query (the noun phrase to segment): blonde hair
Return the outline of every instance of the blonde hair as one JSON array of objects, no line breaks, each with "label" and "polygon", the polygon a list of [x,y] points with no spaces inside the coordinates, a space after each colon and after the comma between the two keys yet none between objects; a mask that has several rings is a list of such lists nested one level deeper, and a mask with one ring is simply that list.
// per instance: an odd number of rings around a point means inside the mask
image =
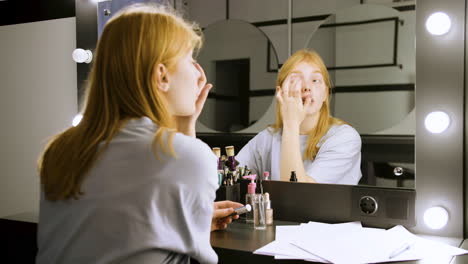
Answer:
[{"label": "blonde hair", "polygon": [[[326,86],[326,98],[320,110],[319,119],[316,128],[311,131],[308,135],[307,147],[305,148],[304,159],[314,160],[319,148],[317,145],[322,137],[326,134],[332,125],[336,125],[345,124],[345,122],[330,115],[329,102],[329,95],[331,92],[331,84],[329,75],[326,67],[323,61],[317,52],[310,50],[303,49],[296,52],[284,63],[279,72],[276,83],[277,86],[281,86],[283,82],[286,78],[297,65],[301,63],[306,63],[314,65],[318,67],[324,79],[324,82]],[[275,132],[283,127],[283,123],[280,106],[278,105],[276,112],[276,122],[271,126]]]},{"label": "blonde hair", "polygon": [[[197,26],[186,22],[166,7],[144,4],[137,4],[124,9],[108,21],[101,36],[96,49],[94,64],[89,75],[83,117],[80,123],[55,136],[49,143],[38,162],[38,167],[41,183],[46,199],[53,201],[79,198],[82,193],[81,186],[86,174],[91,168],[99,156],[126,121],[131,118],[149,117],[158,127],[153,140],[153,148],[156,156],[158,148],[169,154],[176,156],[171,143],[175,130],[175,124],[160,90],[153,80],[153,68],[159,64],[163,64],[172,72],[179,59],[190,51],[201,47],[202,40]],[[98,150],[100,142],[105,144]],[[168,140],[164,145],[166,133]]]}]

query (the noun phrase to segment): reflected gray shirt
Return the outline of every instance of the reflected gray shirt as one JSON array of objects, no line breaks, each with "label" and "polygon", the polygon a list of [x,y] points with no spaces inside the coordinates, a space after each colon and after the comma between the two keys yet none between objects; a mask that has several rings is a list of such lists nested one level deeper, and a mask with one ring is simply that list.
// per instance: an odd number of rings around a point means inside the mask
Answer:
[{"label": "reflected gray shirt", "polygon": [[[316,145],[320,147],[314,160],[304,160],[303,164],[306,174],[319,183],[357,185],[362,175],[360,170],[361,156],[361,139],[359,133],[349,125],[344,124],[332,126]],[[272,128],[267,128],[258,134],[243,147],[236,157],[239,162],[239,166],[247,165],[253,172],[262,176],[264,171],[269,171],[272,180],[280,180],[280,174],[281,134],[281,130],[274,132]],[[307,143],[308,135],[300,135],[300,150],[303,158]]]},{"label": "reflected gray shirt", "polygon": [[188,263],[190,256],[202,263],[217,263],[217,256],[210,244],[210,232],[217,181],[217,159],[208,146],[200,140],[177,133],[173,139],[173,146],[178,158],[159,152],[160,159],[156,158],[151,146],[156,129],[150,118],[131,119],[112,140],[85,178],[82,188],[84,195],[77,200],[52,202],[45,200],[43,193],[40,202],[40,217],[38,229],[38,254],[36,258],[37,264],[75,263],[79,264],[124,263],[154,264],[159,263]]}]

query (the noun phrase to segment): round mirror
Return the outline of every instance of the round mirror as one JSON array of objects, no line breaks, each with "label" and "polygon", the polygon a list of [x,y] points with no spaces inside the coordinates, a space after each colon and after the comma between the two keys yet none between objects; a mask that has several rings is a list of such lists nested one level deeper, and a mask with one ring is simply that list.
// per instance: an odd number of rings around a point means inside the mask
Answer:
[{"label": "round mirror", "polygon": [[211,90],[202,112],[198,120],[207,127],[216,131],[233,132],[249,127],[263,116],[273,101],[275,93],[275,84],[278,65],[277,55],[267,36],[262,31],[251,24],[240,20],[225,20],[210,25],[204,29],[204,45],[198,56],[197,60],[205,71],[208,81],[214,85]]},{"label": "round mirror", "polygon": [[[322,56],[329,71],[333,89],[331,108],[333,115],[349,123],[358,130],[359,134],[367,134],[380,133],[401,123],[414,107],[415,69],[415,19],[414,12],[404,13],[383,5],[361,4],[350,8],[339,10],[336,14],[329,16],[311,36],[306,47],[315,50]],[[404,128],[402,134],[414,134],[414,121],[412,127]]]}]

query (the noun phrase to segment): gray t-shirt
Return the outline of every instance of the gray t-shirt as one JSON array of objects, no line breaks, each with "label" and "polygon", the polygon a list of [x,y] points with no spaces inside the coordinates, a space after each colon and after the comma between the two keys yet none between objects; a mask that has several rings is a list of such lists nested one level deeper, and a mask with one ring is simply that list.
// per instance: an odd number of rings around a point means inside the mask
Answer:
[{"label": "gray t-shirt", "polygon": [[[314,160],[304,160],[303,164],[306,174],[319,183],[340,184],[356,185],[362,176],[360,168],[361,158],[361,138],[357,131],[349,125],[333,125],[320,140],[318,144],[319,150]],[[236,157],[241,166],[247,165],[256,174],[262,175],[264,171],[269,171],[272,180],[280,180],[280,174],[281,134],[281,130],[274,132],[271,128],[267,128],[258,134],[243,147]],[[300,150],[303,158],[307,143],[308,135],[300,135]]]},{"label": "gray t-shirt", "polygon": [[189,263],[189,257],[196,259],[201,263],[216,263],[218,259],[210,244],[210,231],[217,180],[217,159],[208,146],[200,140],[177,133],[173,139],[173,146],[178,158],[160,153],[160,160],[155,157],[151,145],[157,127],[147,117],[130,120],[115,137],[86,176],[82,188],[84,195],[77,200],[53,202],[44,199],[43,193],[40,202],[40,218],[38,230],[38,247],[37,264],[64,263],[71,264],[132,263]]}]

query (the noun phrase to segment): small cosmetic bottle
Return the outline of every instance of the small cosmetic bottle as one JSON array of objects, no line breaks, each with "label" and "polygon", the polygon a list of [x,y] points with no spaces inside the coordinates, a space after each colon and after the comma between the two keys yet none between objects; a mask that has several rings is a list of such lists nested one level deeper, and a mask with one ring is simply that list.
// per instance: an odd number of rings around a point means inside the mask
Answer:
[{"label": "small cosmetic bottle", "polygon": [[273,210],[271,207],[271,201],[269,197],[269,193],[265,193],[264,196],[265,211],[266,219],[266,225],[273,225]]},{"label": "small cosmetic bottle", "polygon": [[291,171],[290,180],[290,182],[297,182],[296,172],[295,171]]},{"label": "small cosmetic bottle", "polygon": [[225,164],[229,169],[231,171],[235,171],[239,163],[236,159],[235,161],[235,154],[234,147],[232,146],[226,146],[225,148],[227,156],[227,160],[225,163]]},{"label": "small cosmetic bottle", "polygon": [[223,172],[224,163],[221,159],[221,150],[219,147],[215,147],[213,148],[212,149],[213,153],[215,154],[218,159],[218,164],[217,168],[218,176],[218,183],[220,186],[223,185],[224,171]]}]

